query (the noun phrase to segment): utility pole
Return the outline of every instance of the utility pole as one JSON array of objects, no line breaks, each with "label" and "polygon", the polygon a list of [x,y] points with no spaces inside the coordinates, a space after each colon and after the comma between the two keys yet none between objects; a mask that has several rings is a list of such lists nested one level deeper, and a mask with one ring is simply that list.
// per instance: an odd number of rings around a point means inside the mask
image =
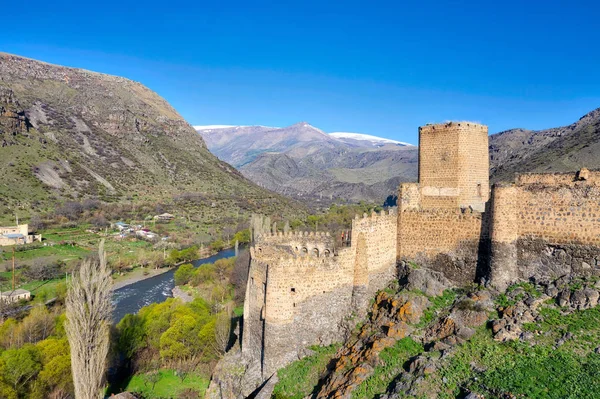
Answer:
[{"label": "utility pole", "polygon": [[14,293],[15,289],[15,248],[13,245],[13,249],[12,266],[12,290]]}]

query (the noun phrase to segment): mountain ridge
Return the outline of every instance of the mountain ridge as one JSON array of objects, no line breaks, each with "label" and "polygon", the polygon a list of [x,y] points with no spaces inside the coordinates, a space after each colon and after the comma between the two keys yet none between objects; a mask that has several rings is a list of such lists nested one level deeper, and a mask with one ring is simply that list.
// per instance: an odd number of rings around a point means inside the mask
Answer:
[{"label": "mountain ridge", "polygon": [[[254,152],[241,163],[232,162],[246,177],[262,186],[283,194],[305,198],[323,197],[338,198],[354,201],[366,200],[380,202],[396,194],[398,183],[406,181],[416,181],[418,169],[417,146],[396,146],[393,140],[372,136],[381,141],[379,145],[369,140],[355,140],[356,136],[362,134],[339,132],[333,134],[349,136],[343,142],[307,143],[262,148]],[[513,180],[517,172],[572,172],[584,167],[600,170],[600,138],[600,108],[589,112],[570,125],[542,130],[512,129],[489,135],[490,173],[492,182]],[[210,149],[223,159],[231,161],[231,149],[244,153],[251,147],[231,140],[228,130],[220,130],[218,143],[200,130]],[[264,133],[259,129],[249,132],[255,135]]]},{"label": "mountain ridge", "polygon": [[72,199],[96,198],[111,202],[130,201],[171,201],[180,194],[192,192],[210,196],[232,207],[261,208],[264,203],[272,210],[290,207],[290,201],[255,185],[234,168],[211,155],[204,141],[167,101],[140,83],[126,78],[51,64],[0,52],[0,177],[4,183],[0,188],[0,195],[5,199],[0,207],[0,216],[29,211],[48,211],[58,203]]}]

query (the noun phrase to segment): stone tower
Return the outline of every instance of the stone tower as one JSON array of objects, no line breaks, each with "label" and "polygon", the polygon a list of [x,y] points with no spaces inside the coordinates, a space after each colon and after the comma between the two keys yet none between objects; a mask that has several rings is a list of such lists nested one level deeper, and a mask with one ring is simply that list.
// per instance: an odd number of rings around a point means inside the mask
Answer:
[{"label": "stone tower", "polygon": [[472,208],[479,211],[484,211],[485,205],[489,198],[489,166],[488,143],[488,128],[484,125],[468,122],[451,122],[447,123],[427,125],[419,128],[419,181],[421,189],[421,203],[422,209],[442,208]]}]

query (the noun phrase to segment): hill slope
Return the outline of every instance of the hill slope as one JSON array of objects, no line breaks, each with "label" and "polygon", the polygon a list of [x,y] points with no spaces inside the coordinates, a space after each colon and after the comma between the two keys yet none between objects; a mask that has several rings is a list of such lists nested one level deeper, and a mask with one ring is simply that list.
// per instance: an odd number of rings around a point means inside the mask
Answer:
[{"label": "hill slope", "polygon": [[490,160],[492,181],[511,180],[517,172],[559,172],[576,171],[583,167],[594,169],[600,169],[600,108],[587,114],[574,123],[568,126],[537,131],[515,129],[495,134],[490,137]]},{"label": "hill slope", "polygon": [[184,193],[199,193],[230,207],[243,206],[247,210],[261,209],[272,212],[295,207],[288,200],[254,185],[233,168],[212,155],[194,129],[162,98],[141,84],[124,78],[54,65],[0,52],[0,177],[1,217],[10,218],[17,211],[52,209],[54,203],[67,199],[93,197],[108,201],[167,201]]},{"label": "hill slope", "polygon": [[374,136],[352,133],[339,133],[327,134],[304,121],[285,128],[272,128],[260,126],[218,127],[196,127],[213,153],[235,166],[249,179],[264,187],[286,195],[308,198],[322,197],[339,198],[356,201],[367,200],[380,202],[395,192],[399,181],[415,181],[417,173],[417,152],[415,146]]}]

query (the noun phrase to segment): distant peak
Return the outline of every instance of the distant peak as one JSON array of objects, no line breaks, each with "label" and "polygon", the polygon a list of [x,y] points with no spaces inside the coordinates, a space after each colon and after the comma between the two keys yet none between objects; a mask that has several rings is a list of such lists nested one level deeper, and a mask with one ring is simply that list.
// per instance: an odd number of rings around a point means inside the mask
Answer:
[{"label": "distant peak", "polygon": [[205,130],[222,129],[235,127],[239,127],[236,125],[197,125],[192,127],[196,130]]},{"label": "distant peak", "polygon": [[380,137],[366,134],[359,133],[341,132],[334,132],[329,134],[330,136],[339,139],[347,139],[363,141],[367,141],[376,144],[394,144],[404,146],[412,146],[412,144],[408,143]]}]

